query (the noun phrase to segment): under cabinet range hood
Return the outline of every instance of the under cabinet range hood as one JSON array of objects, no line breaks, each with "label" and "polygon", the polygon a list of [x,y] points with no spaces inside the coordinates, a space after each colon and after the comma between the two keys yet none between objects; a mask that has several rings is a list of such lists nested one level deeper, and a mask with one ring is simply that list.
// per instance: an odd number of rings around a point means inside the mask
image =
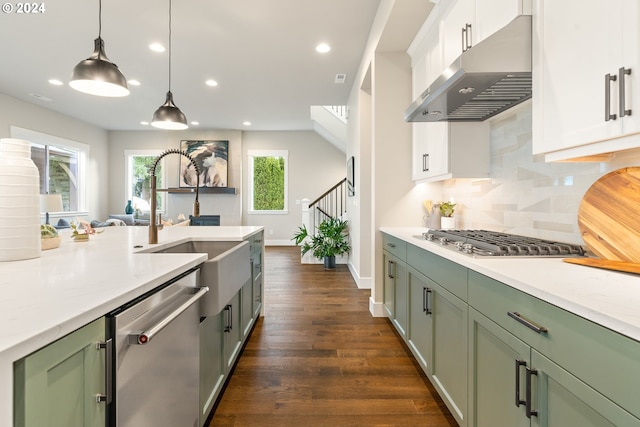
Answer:
[{"label": "under cabinet range hood", "polygon": [[405,113],[405,121],[410,122],[421,122],[458,121],[462,122],[483,121],[530,98],[532,94],[531,54],[532,50],[531,16],[520,16],[486,39],[461,54],[427,89],[421,96],[412,103]]}]

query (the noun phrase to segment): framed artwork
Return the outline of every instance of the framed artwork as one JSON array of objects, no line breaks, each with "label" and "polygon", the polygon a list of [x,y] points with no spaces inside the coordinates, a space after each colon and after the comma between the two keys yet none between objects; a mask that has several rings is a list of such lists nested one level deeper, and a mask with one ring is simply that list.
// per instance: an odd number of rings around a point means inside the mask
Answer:
[{"label": "framed artwork", "polygon": [[[228,187],[228,140],[181,140],[180,149],[184,151],[192,157],[200,170],[200,187]],[[181,155],[180,165],[179,188],[194,188],[197,184],[197,178],[195,170],[187,158]]]},{"label": "framed artwork", "polygon": [[354,165],[355,161],[353,156],[351,156],[347,161],[347,178],[348,196],[354,196],[355,194],[355,190],[354,169]]}]

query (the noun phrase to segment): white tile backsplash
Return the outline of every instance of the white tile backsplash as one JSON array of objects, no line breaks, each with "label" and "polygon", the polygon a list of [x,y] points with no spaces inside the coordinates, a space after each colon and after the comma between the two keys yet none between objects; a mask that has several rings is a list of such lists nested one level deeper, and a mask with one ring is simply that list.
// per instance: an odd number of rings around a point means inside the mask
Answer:
[{"label": "white tile backsplash", "polygon": [[530,104],[516,109],[514,113],[491,123],[491,178],[487,180],[460,179],[444,181],[442,191],[444,201],[453,198],[456,203],[457,228],[488,229],[582,244],[577,222],[577,212],[583,195],[594,182],[604,174],[622,167],[640,165],[640,150],[617,153],[611,162],[603,163],[546,163],[542,155],[532,156],[531,109]]}]

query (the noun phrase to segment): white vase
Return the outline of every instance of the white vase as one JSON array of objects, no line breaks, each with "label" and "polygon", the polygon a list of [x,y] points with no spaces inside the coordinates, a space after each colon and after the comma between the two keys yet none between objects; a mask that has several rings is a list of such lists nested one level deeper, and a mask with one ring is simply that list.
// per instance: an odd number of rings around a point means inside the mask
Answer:
[{"label": "white vase", "polygon": [[456,228],[456,224],[455,217],[441,217],[441,229],[454,229]]},{"label": "white vase", "polygon": [[30,142],[22,140],[7,138],[0,138],[0,261],[14,261],[35,258],[41,256],[40,217],[39,180],[39,171],[31,159]]}]

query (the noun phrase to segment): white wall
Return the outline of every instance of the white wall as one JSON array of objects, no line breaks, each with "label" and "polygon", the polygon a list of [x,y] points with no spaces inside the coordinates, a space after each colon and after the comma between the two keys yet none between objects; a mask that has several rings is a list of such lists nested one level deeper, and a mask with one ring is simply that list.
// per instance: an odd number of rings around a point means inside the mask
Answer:
[{"label": "white wall", "polygon": [[11,137],[10,126],[14,126],[86,144],[90,147],[88,162],[88,182],[87,207],[89,220],[106,216],[108,211],[109,186],[103,184],[109,182],[110,176],[107,145],[107,132],[102,129],[32,104],[24,102],[0,93],[0,138]]},{"label": "white wall", "polygon": [[[247,163],[247,150],[288,150],[289,170],[288,214],[247,214],[246,208],[241,218],[244,225],[261,225],[265,227],[265,242],[270,245],[293,245],[291,238],[301,224],[301,205],[295,202],[305,198],[314,200],[346,176],[346,159],[344,153],[313,131],[258,131],[254,132],[243,132],[243,149],[242,162]],[[245,190],[243,197],[244,206],[248,206]],[[247,181],[247,170],[243,174],[243,180]],[[246,182],[243,188],[248,188]]]},{"label": "white wall", "polygon": [[[200,214],[221,214],[221,225],[240,225],[242,221],[242,132],[235,130],[194,130],[190,129],[183,131],[109,131],[109,164],[112,171],[112,178],[109,182],[109,213],[123,213],[127,200],[125,193],[125,150],[148,149],[166,150],[171,148],[176,149],[180,148],[180,140],[229,140],[228,177],[228,187],[233,187],[237,189],[237,194],[209,194],[203,193],[199,194]],[[193,211],[194,194],[189,193],[183,194],[169,193],[167,197],[167,212],[162,218],[173,219],[175,223],[179,214],[183,213],[187,218]],[[171,154],[165,157],[165,168],[168,187],[179,187],[179,168],[180,156],[176,154]]]}]

